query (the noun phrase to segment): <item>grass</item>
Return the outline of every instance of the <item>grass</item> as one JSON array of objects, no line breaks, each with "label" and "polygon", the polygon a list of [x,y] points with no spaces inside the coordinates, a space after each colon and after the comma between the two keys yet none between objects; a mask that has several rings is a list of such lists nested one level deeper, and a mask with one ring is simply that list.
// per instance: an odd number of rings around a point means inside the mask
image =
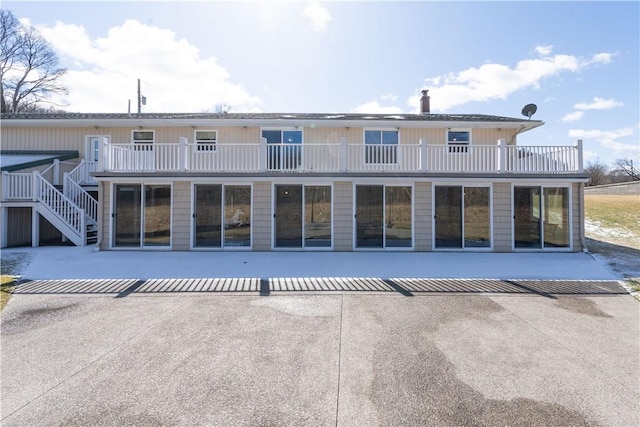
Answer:
[{"label": "grass", "polygon": [[13,276],[1,275],[0,278],[0,312],[5,307],[11,296],[13,289],[13,285],[15,284],[15,280]]},{"label": "grass", "polygon": [[[592,221],[598,221],[602,227],[625,230],[640,237],[640,196],[636,195],[585,195],[585,214],[586,218]],[[640,249],[640,243],[636,243],[635,247]]]},{"label": "grass", "polygon": [[[585,195],[585,214],[587,225],[586,233],[588,246],[590,251],[601,255],[606,258],[613,269],[622,275],[630,289],[635,292],[636,298],[640,299],[640,266],[638,262],[640,258],[640,195]],[[589,228],[589,223],[597,225]]]},{"label": "grass", "polygon": [[1,255],[0,272],[0,311],[5,307],[10,298],[14,288],[16,280],[14,276],[21,274],[24,268],[29,264],[31,255],[23,252],[14,252],[8,253],[3,251]]}]

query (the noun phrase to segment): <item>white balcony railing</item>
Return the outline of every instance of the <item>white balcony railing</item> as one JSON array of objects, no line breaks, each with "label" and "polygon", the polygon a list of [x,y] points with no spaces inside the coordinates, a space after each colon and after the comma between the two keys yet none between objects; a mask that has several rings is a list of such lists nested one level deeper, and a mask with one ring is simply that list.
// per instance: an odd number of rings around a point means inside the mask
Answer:
[{"label": "white balcony railing", "polygon": [[249,173],[264,172],[371,173],[380,172],[455,173],[494,173],[557,174],[582,172],[582,141],[573,146],[508,146],[503,139],[496,145],[449,146],[444,144],[430,145],[421,140],[419,144],[379,145],[348,144],[344,138],[340,143],[326,144],[269,144],[264,141],[257,143],[235,144],[189,144],[185,138],[181,138],[179,143],[132,144],[112,143],[105,139],[101,144],[100,160],[96,170],[102,172],[176,172]]}]

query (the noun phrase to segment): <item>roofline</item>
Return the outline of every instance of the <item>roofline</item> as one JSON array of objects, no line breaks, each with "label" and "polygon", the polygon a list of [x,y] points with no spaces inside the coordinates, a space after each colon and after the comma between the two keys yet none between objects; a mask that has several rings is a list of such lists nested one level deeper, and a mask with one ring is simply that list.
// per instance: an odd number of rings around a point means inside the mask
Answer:
[{"label": "roofline", "polygon": [[0,171],[12,172],[14,171],[26,169],[52,163],[56,159],[61,161],[74,159],[75,158],[79,158],[79,152],[75,150],[47,151],[28,150],[0,150],[0,155],[48,155],[52,156],[45,159],[41,159],[20,164],[1,167]]},{"label": "roofline", "polygon": [[534,120],[515,120],[511,121],[489,120],[435,120],[375,119],[372,114],[372,119],[358,119],[354,120],[346,119],[334,120],[330,119],[292,118],[172,118],[142,118],[133,116],[125,119],[117,118],[59,119],[36,119],[30,118],[2,120],[2,126],[11,127],[137,127],[159,127],[182,126],[186,127],[221,126],[253,126],[257,127],[278,126],[305,127],[373,127],[420,128],[444,128],[449,127],[479,129],[495,128],[512,129],[522,129],[522,132],[530,130],[543,125],[544,121]]}]

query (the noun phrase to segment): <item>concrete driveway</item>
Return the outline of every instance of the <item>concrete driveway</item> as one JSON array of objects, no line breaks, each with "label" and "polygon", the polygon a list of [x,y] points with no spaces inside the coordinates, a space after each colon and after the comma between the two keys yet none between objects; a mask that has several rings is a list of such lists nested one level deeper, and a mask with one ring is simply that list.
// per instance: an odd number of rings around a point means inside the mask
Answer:
[{"label": "concrete driveway", "polygon": [[1,425],[215,425],[224,426],[289,425],[338,426],[411,425],[592,425],[637,426],[639,422],[639,303],[623,291],[595,283],[591,288],[605,291],[561,294],[546,292],[517,293],[485,292],[273,292],[261,297],[260,292],[71,294],[16,294],[1,315]]}]

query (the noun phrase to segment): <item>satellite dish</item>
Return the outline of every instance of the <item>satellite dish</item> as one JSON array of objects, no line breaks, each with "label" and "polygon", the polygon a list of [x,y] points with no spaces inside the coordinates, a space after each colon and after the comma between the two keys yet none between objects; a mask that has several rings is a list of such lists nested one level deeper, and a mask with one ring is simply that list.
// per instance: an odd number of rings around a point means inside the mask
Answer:
[{"label": "satellite dish", "polygon": [[528,104],[522,108],[522,114],[530,119],[537,110],[537,106],[534,104]]}]

